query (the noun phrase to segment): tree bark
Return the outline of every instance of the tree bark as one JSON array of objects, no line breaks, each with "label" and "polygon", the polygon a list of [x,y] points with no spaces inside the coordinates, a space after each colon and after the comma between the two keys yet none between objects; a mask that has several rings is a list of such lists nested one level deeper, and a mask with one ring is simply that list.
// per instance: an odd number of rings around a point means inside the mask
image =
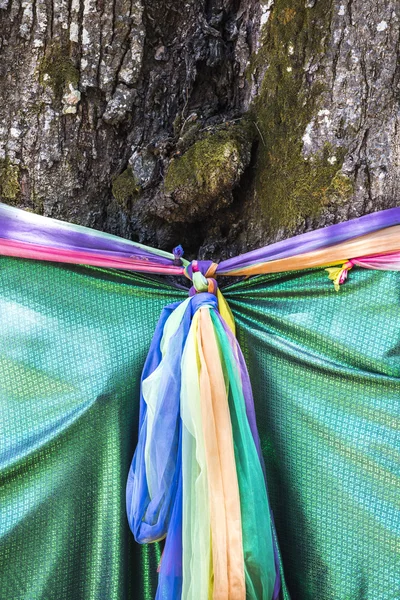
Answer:
[{"label": "tree bark", "polygon": [[399,3],[394,0],[267,0],[173,0],[0,0],[0,200],[35,212],[101,229],[167,250],[181,242],[187,255],[218,260],[289,236],[399,204]]}]

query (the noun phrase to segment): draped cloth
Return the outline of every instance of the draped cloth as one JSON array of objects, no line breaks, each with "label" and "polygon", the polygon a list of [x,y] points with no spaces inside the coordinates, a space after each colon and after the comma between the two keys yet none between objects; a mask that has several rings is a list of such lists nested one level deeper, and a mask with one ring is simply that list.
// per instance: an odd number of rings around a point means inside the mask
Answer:
[{"label": "draped cloth", "polygon": [[[252,386],[256,415],[244,399],[230,407],[231,418],[246,406],[248,446],[235,447],[235,423],[231,424],[236,464],[245,464],[236,454],[250,449],[250,459],[262,453],[276,536],[274,547],[281,574],[280,599],[289,600],[395,599],[400,596],[399,442],[400,330],[399,307],[400,279],[395,270],[377,270],[398,266],[398,257],[384,246],[385,259],[371,251],[361,256],[338,254],[338,260],[353,259],[350,278],[337,294],[321,267],[260,275],[225,287],[222,292],[235,317],[237,338],[244,357],[241,362],[234,338],[213,294],[204,292],[187,299],[187,291],[172,286],[160,278],[113,270],[108,265],[84,266],[19,257],[0,255],[0,600],[107,599],[153,600],[166,572],[171,586],[181,584],[172,577],[174,569],[187,569],[194,579],[186,578],[184,596],[196,598],[208,578],[203,576],[213,559],[214,545],[208,560],[209,532],[196,517],[198,505],[208,496],[205,475],[209,469],[207,438],[212,421],[200,437],[202,406],[213,407],[213,388],[228,389],[227,402],[232,403],[234,390],[223,385],[227,377],[234,383],[242,364],[241,381],[244,390]],[[159,454],[152,456],[155,446],[143,444],[141,465],[147,465],[152,499],[157,497],[158,478],[150,477],[155,464],[167,458],[166,448],[176,448],[181,471],[167,471],[169,497],[163,494],[162,502],[145,502],[146,518],[136,520],[136,534],[142,545],[134,543],[125,514],[125,487],[142,423],[150,435],[157,435]],[[148,256],[143,248],[128,249],[122,241],[118,258],[109,246],[101,248],[103,258],[150,265],[153,273],[162,268],[184,271],[167,256]],[[159,402],[171,402],[174,384],[182,389],[182,425],[169,440],[155,420]],[[193,387],[193,381],[163,380],[164,368],[178,373],[170,349],[180,352],[186,339],[183,359],[188,367],[199,360],[212,386]],[[242,509],[253,511],[260,499],[253,478],[237,470],[237,491]],[[183,480],[193,499],[182,511],[182,532],[176,527],[166,539],[162,511],[174,502],[171,519],[179,515]],[[242,530],[242,549],[267,540],[266,522],[246,519],[249,531]],[[232,362],[223,362],[222,374],[211,358],[223,343],[228,357],[237,360],[235,373],[228,373]],[[176,559],[182,539],[193,546],[194,569],[183,552],[181,565]],[[302,252],[320,252],[321,234],[299,245]],[[382,226],[379,214],[364,229],[356,233],[368,235]],[[262,264],[286,258],[280,245]],[[47,252],[42,235],[36,235],[34,251]],[[148,493],[139,477],[137,501]],[[224,470],[215,477],[224,477],[232,459],[225,455]],[[255,577],[244,572],[247,594]],[[239,572],[225,584],[242,585]],[[77,252],[91,252],[75,237]],[[244,259],[238,258],[234,269],[250,267]],[[396,214],[392,213],[386,229],[396,226]],[[342,244],[343,237],[331,235],[331,243]],[[236,510],[234,486],[229,510]],[[239,533],[230,522],[233,542]],[[255,417],[260,438],[254,439]],[[231,544],[232,552],[238,554],[240,545]],[[205,503],[211,512],[222,508]],[[367,268],[356,267],[364,258]],[[166,410],[172,422],[176,415]]]}]

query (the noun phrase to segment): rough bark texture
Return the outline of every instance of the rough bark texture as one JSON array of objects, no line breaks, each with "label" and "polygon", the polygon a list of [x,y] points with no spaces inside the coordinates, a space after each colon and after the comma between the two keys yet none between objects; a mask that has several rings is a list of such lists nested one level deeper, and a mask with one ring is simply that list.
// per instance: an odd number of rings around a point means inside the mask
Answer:
[{"label": "rough bark texture", "polygon": [[218,260],[300,232],[396,205],[400,183],[399,128],[399,3],[394,0],[281,0],[262,2],[247,0],[0,0],[0,200],[46,215],[98,228],[168,250],[182,242],[189,257],[197,255]]}]

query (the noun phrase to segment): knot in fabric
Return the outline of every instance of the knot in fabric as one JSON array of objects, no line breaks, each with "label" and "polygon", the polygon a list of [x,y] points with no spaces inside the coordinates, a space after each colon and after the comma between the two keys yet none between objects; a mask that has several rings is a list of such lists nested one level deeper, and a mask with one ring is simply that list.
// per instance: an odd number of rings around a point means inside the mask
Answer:
[{"label": "knot in fabric", "polygon": [[235,324],[233,315],[226,301],[218,287],[217,282],[213,276],[216,274],[218,264],[211,261],[197,261],[195,260],[185,267],[184,272],[185,276],[192,281],[193,284],[189,291],[189,295],[195,302],[196,307],[198,302],[209,302],[210,297],[214,297],[217,302],[216,305],[221,316],[233,334],[235,336]]},{"label": "knot in fabric", "polygon": [[350,259],[344,263],[341,267],[336,267],[326,268],[325,270],[329,273],[328,278],[333,281],[334,285],[336,291],[339,291],[340,287],[346,280],[348,276],[348,271],[353,268],[354,264],[355,264],[355,260]]},{"label": "knot in fabric", "polygon": [[180,245],[179,245],[174,248],[173,248],[172,252],[174,257],[174,264],[178,266],[182,265],[182,257],[184,253],[183,247]]},{"label": "knot in fabric", "polygon": [[354,260],[350,259],[345,263],[343,264],[342,268],[346,270],[350,270],[354,265],[355,264]]},{"label": "knot in fabric", "polygon": [[192,310],[193,316],[195,312],[201,308],[206,306],[215,310],[218,310],[218,302],[216,297],[214,294],[205,292],[200,294],[194,294],[190,301]]},{"label": "knot in fabric", "polygon": [[189,296],[192,296],[198,293],[203,293],[205,292],[217,295],[218,285],[216,280],[213,276],[216,272],[218,264],[211,261],[201,261],[193,260],[185,269],[185,275],[192,281],[193,285],[189,291]]}]

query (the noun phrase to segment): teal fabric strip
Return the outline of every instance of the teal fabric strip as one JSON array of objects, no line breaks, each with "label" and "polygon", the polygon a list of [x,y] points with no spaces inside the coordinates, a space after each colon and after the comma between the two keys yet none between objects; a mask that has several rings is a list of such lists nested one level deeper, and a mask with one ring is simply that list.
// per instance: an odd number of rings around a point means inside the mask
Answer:
[{"label": "teal fabric strip", "polygon": [[217,314],[211,311],[211,316],[220,349],[221,360],[225,373],[225,378],[229,386],[228,400],[231,417],[237,474],[239,487],[242,521],[242,527],[246,589],[246,599],[251,600],[272,600],[276,574],[275,569],[271,522],[269,516],[269,507],[265,484],[264,476],[246,414],[246,410],[240,378],[240,371],[237,365],[227,336]]}]

